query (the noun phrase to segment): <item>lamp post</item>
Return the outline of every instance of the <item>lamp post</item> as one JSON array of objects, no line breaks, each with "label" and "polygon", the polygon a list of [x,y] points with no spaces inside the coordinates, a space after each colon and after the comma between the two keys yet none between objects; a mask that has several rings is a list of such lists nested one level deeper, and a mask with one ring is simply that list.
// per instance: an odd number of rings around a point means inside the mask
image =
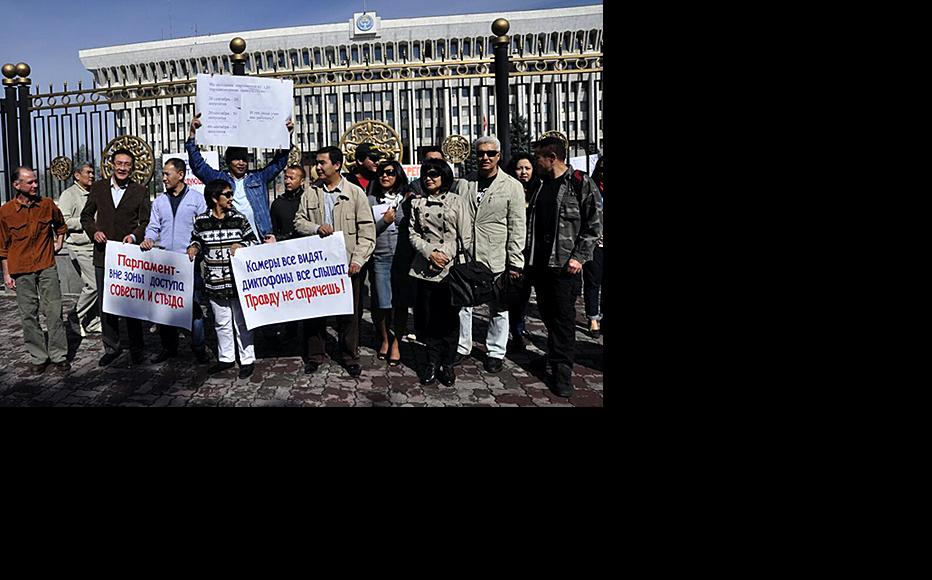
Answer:
[{"label": "lamp post", "polygon": [[498,18],[492,24],[492,31],[495,35],[492,42],[494,51],[495,69],[496,115],[497,132],[502,149],[500,163],[507,163],[511,154],[509,91],[508,83],[509,71],[509,37],[507,36],[510,26],[509,22],[504,18]]}]

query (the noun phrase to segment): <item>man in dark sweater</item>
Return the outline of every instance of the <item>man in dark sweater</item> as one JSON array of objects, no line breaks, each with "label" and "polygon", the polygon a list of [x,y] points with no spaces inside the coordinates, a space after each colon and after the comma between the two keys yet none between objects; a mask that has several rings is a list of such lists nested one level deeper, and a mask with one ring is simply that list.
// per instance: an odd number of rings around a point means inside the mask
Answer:
[{"label": "man in dark sweater", "polygon": [[285,193],[274,200],[270,208],[273,233],[277,241],[283,241],[299,237],[294,230],[294,217],[298,209],[301,197],[304,191],[303,184],[306,178],[306,173],[303,167],[299,165],[291,165],[285,171],[284,177]]},{"label": "man in dark sweater", "polygon": [[[303,186],[307,174],[301,165],[291,165],[284,172],[285,193],[274,200],[270,209],[273,233],[277,241],[284,241],[302,237],[299,233],[294,230],[294,218],[299,206],[304,190]],[[296,339],[299,320],[275,325],[273,329],[275,339],[282,344],[287,344]]]}]

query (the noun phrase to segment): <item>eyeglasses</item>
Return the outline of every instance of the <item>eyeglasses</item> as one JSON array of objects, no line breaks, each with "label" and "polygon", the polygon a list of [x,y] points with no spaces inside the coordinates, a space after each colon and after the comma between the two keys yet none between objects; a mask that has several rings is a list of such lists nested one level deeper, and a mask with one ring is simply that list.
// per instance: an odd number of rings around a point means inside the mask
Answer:
[{"label": "eyeglasses", "polygon": [[494,150],[492,151],[478,151],[477,153],[477,157],[493,157],[497,156],[499,152]]},{"label": "eyeglasses", "polygon": [[396,173],[394,169],[386,169],[381,172],[380,175],[394,176]]},{"label": "eyeglasses", "polygon": [[425,177],[428,177],[434,179],[441,177],[441,173],[435,170],[431,170],[424,173]]},{"label": "eyeglasses", "polygon": [[233,197],[233,193],[232,190],[225,190],[227,191],[222,191],[219,195],[225,196],[228,197]]}]

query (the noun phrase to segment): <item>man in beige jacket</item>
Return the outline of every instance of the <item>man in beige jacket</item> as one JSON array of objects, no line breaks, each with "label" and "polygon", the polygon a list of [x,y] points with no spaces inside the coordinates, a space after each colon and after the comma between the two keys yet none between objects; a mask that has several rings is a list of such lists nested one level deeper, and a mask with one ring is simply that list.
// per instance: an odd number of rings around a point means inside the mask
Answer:
[{"label": "man in beige jacket", "polygon": [[[323,182],[318,186],[311,186],[303,193],[294,221],[295,231],[300,235],[319,235],[324,238],[336,231],[343,231],[348,261],[348,272],[352,281],[354,314],[337,316],[341,361],[350,376],[359,377],[361,373],[358,350],[359,336],[360,281],[359,272],[373,253],[375,247],[376,233],[373,214],[365,192],[358,186],[347,181],[341,174],[343,155],[339,148],[331,146],[322,148],[316,155],[316,170]],[[325,351],[326,337],[326,317],[305,320],[304,326],[307,343],[306,374],[312,374],[328,358]]]},{"label": "man in beige jacket", "polygon": [[81,335],[85,336],[88,332],[97,333],[101,332],[101,323],[97,308],[97,293],[96,276],[93,261],[94,243],[84,232],[81,222],[81,213],[87,201],[90,188],[94,181],[94,168],[89,162],[77,165],[74,171],[74,184],[62,192],[58,204],[65,220],[68,232],[65,242],[71,261],[78,267],[83,283],[82,291],[74,305]]},{"label": "man in beige jacket", "polygon": [[[472,220],[472,247],[468,248],[475,260],[488,266],[493,273],[520,278],[524,263],[523,251],[526,243],[525,195],[522,184],[499,168],[501,157],[501,144],[495,136],[485,136],[476,141],[478,171],[455,182],[452,190],[463,196]],[[502,370],[509,330],[508,308],[504,305],[492,300],[489,304],[490,315],[486,341],[487,355],[484,367],[487,372],[496,373]],[[459,340],[455,362],[459,362],[473,351],[472,330],[473,307],[465,307],[460,310],[460,323]]]}]

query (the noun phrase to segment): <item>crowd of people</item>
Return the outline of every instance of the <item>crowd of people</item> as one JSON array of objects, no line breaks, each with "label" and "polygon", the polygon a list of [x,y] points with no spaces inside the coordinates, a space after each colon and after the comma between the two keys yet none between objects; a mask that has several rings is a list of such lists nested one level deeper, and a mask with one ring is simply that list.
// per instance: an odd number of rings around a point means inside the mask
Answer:
[{"label": "crowd of people", "polygon": [[[227,147],[224,172],[207,165],[195,141],[201,122],[199,113],[191,122],[185,147],[189,161],[172,157],[161,169],[164,192],[151,201],[145,188],[131,179],[136,161],[130,150],[117,150],[108,159],[112,177],[94,181],[94,166],[83,162],[74,168],[74,184],[63,192],[58,203],[39,195],[35,170],[22,166],[11,172],[15,198],[0,207],[0,255],[6,287],[15,291],[27,350],[34,373],[70,370],[55,254],[65,247],[84,281],[74,312],[82,336],[100,331],[104,348],[99,367],[111,365],[122,353],[120,318],[125,318],[132,363],[144,364],[143,321],[102,311],[105,249],[108,240],[185,254],[195,263],[194,307],[189,335],[192,356],[214,374],[239,365],[239,378],[250,377],[255,366],[255,334],[246,327],[231,266],[231,256],[242,247],[342,232],[352,286],[353,314],[331,317],[338,334],[337,359],[351,377],[360,377],[359,334],[362,311],[361,296],[368,283],[378,359],[393,367],[402,362],[400,340],[409,334],[408,313],[413,307],[415,336],[426,346],[427,363],[417,370],[421,384],[454,385],[457,365],[472,353],[474,307],[454,307],[448,277],[453,266],[466,258],[484,265],[495,275],[500,293],[490,301],[484,371],[500,373],[507,351],[525,349],[527,305],[533,288],[546,330],[550,388],[559,396],[570,397],[576,345],[575,300],[583,292],[590,335],[599,336],[602,313],[600,291],[603,263],[603,163],[600,157],[592,176],[566,165],[566,143],[553,136],[536,141],[533,151],[516,152],[510,160],[503,160],[501,142],[494,136],[481,137],[475,144],[477,170],[457,179],[438,146],[424,149],[418,179],[409,181],[402,165],[367,142],[355,148],[355,166],[348,172],[342,149],[331,145],[316,152],[310,178],[304,165],[287,165],[288,150],[280,150],[266,167],[250,172],[246,148]],[[290,341],[303,334],[304,373],[313,374],[326,360],[327,316],[276,325],[278,336]],[[158,325],[161,349],[149,362],[157,365],[179,356],[179,328]],[[209,305],[217,342],[216,362],[207,348],[203,298]],[[268,184],[284,171],[285,192],[269,204]],[[189,162],[193,174],[206,184],[202,194],[184,184]],[[47,319],[47,337],[38,322],[40,309]]]}]

